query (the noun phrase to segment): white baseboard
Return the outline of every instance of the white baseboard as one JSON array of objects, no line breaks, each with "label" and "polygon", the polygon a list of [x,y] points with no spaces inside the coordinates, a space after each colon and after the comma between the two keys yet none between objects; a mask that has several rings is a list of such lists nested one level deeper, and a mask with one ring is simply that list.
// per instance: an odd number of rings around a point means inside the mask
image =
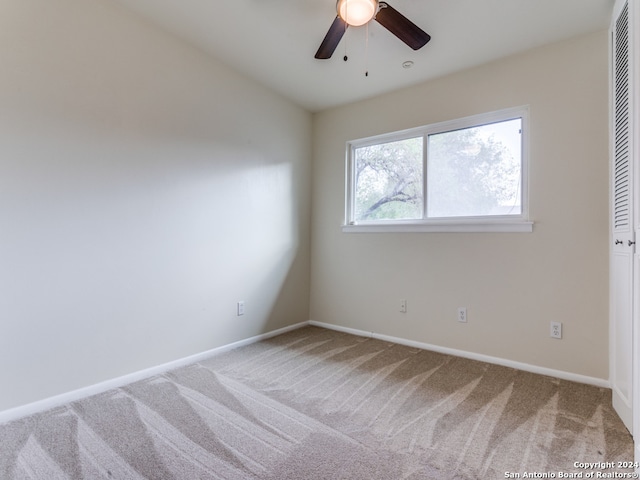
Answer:
[{"label": "white baseboard", "polygon": [[360,336],[373,338],[394,343],[499,365],[567,380],[606,388],[610,388],[610,383],[606,380],[572,373],[485,355],[405,339],[341,326],[314,321],[306,321],[266,333],[163,364],[85,387],[69,392],[0,412],[0,424],[45,411],[72,402],[160,374],[184,366],[204,360],[218,354],[276,336],[309,325],[315,326]]},{"label": "white baseboard", "polygon": [[163,364],[75,390],[0,412],[0,424],[55,408],[94,395],[160,374],[184,366],[204,360],[218,354],[263,340],[306,326],[310,322],[304,322],[269,332],[203,352]]},{"label": "white baseboard", "polygon": [[315,321],[311,320],[307,324],[360,336],[368,337],[421,349],[433,351],[437,352],[499,365],[538,374],[559,378],[565,380],[606,388],[610,388],[610,384],[608,380],[548,368],[491,356],[460,350],[385,335]]}]

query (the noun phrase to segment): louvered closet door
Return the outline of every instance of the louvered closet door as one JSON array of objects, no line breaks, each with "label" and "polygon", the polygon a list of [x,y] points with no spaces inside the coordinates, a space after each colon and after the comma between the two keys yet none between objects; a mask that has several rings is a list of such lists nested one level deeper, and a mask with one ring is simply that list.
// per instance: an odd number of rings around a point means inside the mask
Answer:
[{"label": "louvered closet door", "polygon": [[612,26],[612,168],[611,176],[612,212],[611,284],[610,375],[614,407],[629,430],[633,430],[633,312],[634,296],[633,292],[634,278],[634,178],[632,114],[632,78],[630,14],[629,0],[616,2]]}]

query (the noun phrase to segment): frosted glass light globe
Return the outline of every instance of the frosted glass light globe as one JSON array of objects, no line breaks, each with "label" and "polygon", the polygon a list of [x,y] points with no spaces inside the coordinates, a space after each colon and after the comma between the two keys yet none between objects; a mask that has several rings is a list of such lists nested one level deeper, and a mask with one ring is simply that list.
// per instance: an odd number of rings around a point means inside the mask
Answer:
[{"label": "frosted glass light globe", "polygon": [[378,2],[377,0],[338,0],[337,7],[338,14],[349,26],[360,26],[365,24],[371,20],[375,15],[377,10]]}]

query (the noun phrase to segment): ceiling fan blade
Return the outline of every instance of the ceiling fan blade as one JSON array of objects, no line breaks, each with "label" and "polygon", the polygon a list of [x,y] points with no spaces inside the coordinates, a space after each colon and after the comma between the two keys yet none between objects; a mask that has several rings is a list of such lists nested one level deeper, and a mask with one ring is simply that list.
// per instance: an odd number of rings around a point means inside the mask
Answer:
[{"label": "ceiling fan blade", "polygon": [[414,50],[418,50],[428,42],[432,37],[387,3],[381,1],[379,4],[379,10],[375,18],[379,23],[405,43]]},{"label": "ceiling fan blade", "polygon": [[337,15],[315,55],[315,59],[328,59],[331,57],[338,45],[348,26],[347,23],[338,16]]}]

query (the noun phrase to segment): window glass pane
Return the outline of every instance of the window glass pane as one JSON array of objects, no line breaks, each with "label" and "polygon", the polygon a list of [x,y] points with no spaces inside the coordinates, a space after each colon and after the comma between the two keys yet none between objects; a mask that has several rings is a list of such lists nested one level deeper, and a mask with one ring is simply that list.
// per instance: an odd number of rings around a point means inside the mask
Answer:
[{"label": "window glass pane", "polygon": [[521,136],[522,120],[519,118],[486,125],[429,135],[428,140],[427,169],[427,217],[489,216],[502,215],[520,215],[522,211],[521,196]]},{"label": "window glass pane", "polygon": [[423,141],[422,137],[418,137],[380,144],[356,148],[354,152],[354,174],[355,178],[354,219],[358,221],[415,219],[420,219],[423,215],[423,157],[422,153]]}]

